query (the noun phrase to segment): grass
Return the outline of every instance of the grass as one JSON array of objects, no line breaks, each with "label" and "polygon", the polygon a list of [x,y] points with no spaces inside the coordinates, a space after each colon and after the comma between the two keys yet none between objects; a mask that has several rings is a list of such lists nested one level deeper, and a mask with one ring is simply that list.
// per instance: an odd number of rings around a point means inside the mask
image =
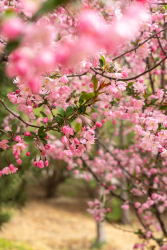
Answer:
[{"label": "grass", "polygon": [[6,240],[4,239],[0,239],[0,250],[32,250],[32,248],[24,244],[18,242]]}]

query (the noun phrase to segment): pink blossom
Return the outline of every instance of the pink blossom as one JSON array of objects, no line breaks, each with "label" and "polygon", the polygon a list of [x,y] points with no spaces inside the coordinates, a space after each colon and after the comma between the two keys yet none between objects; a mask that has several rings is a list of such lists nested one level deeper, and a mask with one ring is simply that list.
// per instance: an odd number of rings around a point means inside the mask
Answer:
[{"label": "pink blossom", "polygon": [[43,123],[47,124],[46,123],[48,122],[48,118],[46,117],[43,118]]},{"label": "pink blossom", "polygon": [[69,143],[67,138],[68,137],[64,136],[61,138],[61,142],[65,145],[67,145]]},{"label": "pink blossom", "polygon": [[14,104],[18,103],[17,102],[17,98],[15,94],[10,93],[10,94],[7,95],[10,101]]},{"label": "pink blossom", "polygon": [[62,76],[61,79],[61,81],[65,84],[67,84],[69,81],[67,77],[66,76]]},{"label": "pink blossom", "polygon": [[15,161],[20,165],[22,164],[22,160],[20,158]]},{"label": "pink blossom", "polygon": [[71,157],[73,156],[73,152],[72,154],[71,150],[63,150],[58,156],[58,158]]},{"label": "pink blossom", "polygon": [[10,142],[7,140],[2,140],[0,143],[0,148],[3,148],[1,149],[5,150],[10,146],[6,144]]},{"label": "pink blossom", "polygon": [[73,128],[67,127],[68,126],[64,126],[63,125],[62,130],[66,136],[73,135],[74,135]]},{"label": "pink blossom", "polygon": [[135,204],[135,208],[139,208],[141,205],[141,203],[137,202]]},{"label": "pink blossom", "polygon": [[9,167],[5,167],[4,170],[3,168],[1,173],[4,175],[4,174],[9,175],[7,174],[15,173],[18,169],[19,168],[15,168],[13,164],[10,164]]},{"label": "pink blossom", "polygon": [[15,137],[15,141],[22,141],[22,140],[21,136],[18,135]]},{"label": "pink blossom", "polygon": [[19,155],[29,146],[23,143],[18,143],[14,145],[13,148],[13,154],[17,153]]},{"label": "pink blossom", "polygon": [[125,204],[120,207],[125,210],[129,210],[129,205],[127,204]]},{"label": "pink blossom", "polygon": [[2,24],[1,30],[2,32],[8,39],[13,40],[15,39],[22,33],[24,29],[23,27],[24,27],[22,22],[21,19],[17,18],[12,18],[5,20]]}]

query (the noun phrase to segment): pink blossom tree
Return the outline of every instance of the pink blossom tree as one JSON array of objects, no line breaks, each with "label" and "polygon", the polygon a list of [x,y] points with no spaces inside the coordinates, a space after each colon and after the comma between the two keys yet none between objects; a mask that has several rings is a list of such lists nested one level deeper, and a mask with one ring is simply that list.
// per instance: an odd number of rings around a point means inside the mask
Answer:
[{"label": "pink blossom tree", "polygon": [[[88,180],[93,177],[102,186],[104,191],[100,199],[89,202],[89,211],[97,221],[108,219],[106,215],[111,211],[107,206],[107,200],[103,202],[104,194],[116,197],[122,201],[122,209],[133,208],[141,226],[136,233],[142,241],[135,244],[134,249],[145,249],[146,245],[152,244],[152,239],[158,245],[161,250],[167,249],[166,243],[167,231],[163,214],[167,207],[167,171],[166,167],[167,147],[167,121],[166,66],[165,62],[167,58],[166,26],[167,5],[164,1],[158,0],[154,3],[150,0],[134,1],[126,0],[118,1],[89,1],[85,0],[73,3],[60,0],[37,1],[25,0],[10,1],[4,0],[0,2],[0,28],[1,32],[0,47],[1,51],[0,62],[6,62],[5,70],[7,77],[12,78],[16,88],[10,93],[1,93],[0,104],[20,123],[12,126],[6,121],[0,143],[1,153],[8,155],[8,150],[12,151],[17,163],[21,164],[24,160],[25,151],[27,156],[31,155],[30,144],[36,149],[36,155],[33,162],[34,167],[42,168],[49,167],[49,157],[63,159],[68,163],[68,170]],[[122,120],[125,124],[124,137],[128,138],[128,133],[132,132],[135,134],[133,143],[127,147],[120,147],[119,143],[115,142],[108,131],[111,126],[115,127],[114,137],[118,135],[118,126]],[[12,174],[20,170],[11,163],[1,168],[0,175],[2,179],[4,174]],[[122,183],[123,189],[128,193],[126,197],[121,195],[117,186],[112,182],[113,178]],[[18,114],[8,108],[8,99],[12,104],[17,106]],[[92,159],[91,154],[96,143],[101,147]],[[157,236],[157,231],[161,231],[161,237]],[[56,140],[57,136],[61,136],[61,140]],[[95,136],[95,128],[99,131]]]}]

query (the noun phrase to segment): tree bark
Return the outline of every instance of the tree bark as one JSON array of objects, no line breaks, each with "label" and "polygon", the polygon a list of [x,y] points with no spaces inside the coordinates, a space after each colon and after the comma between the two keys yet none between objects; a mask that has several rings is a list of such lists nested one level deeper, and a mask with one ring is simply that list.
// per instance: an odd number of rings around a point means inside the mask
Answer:
[{"label": "tree bark", "polygon": [[[130,212],[129,210],[121,209],[121,222],[124,224],[129,224],[131,220],[130,217]],[[124,128],[123,122],[121,119],[120,132],[120,146],[123,150],[124,144],[123,130]],[[128,200],[128,194],[125,190],[124,192],[125,188],[126,190],[126,186],[125,182],[122,182],[121,185],[121,189],[122,197],[127,200]]]},{"label": "tree bark", "polygon": [[[105,225],[105,220],[103,220],[103,217],[101,220],[96,222],[97,237],[96,240],[95,245],[98,245],[106,242],[106,238]],[[103,187],[98,185],[97,189],[98,187],[97,193],[98,191],[98,199],[100,199],[102,195],[104,192],[103,193],[104,189],[103,191],[104,188]],[[105,202],[105,198],[104,196],[103,203]]]}]

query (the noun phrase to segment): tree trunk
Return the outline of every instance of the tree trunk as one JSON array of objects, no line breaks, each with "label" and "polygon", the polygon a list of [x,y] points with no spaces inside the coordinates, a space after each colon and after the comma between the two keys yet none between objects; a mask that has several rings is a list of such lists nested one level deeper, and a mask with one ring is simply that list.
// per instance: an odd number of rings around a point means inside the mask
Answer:
[{"label": "tree trunk", "polygon": [[[130,219],[130,211],[128,210],[121,209],[121,222],[124,224],[129,224],[131,220]],[[123,128],[123,122],[121,119],[120,132],[120,146],[123,150],[124,144],[123,130],[124,126]],[[128,193],[125,191],[124,191],[126,188],[126,184],[127,183],[123,182],[121,184],[121,189],[122,197],[127,200],[128,200]]]},{"label": "tree trunk", "polygon": [[[130,210],[121,209],[121,220],[122,224],[130,224],[131,220],[130,215]],[[122,196],[124,199],[128,200],[128,193],[125,191],[124,191],[126,188],[124,181],[121,186],[121,190]]]},{"label": "tree trunk", "polygon": [[[104,222],[103,218],[101,220],[96,222],[97,237],[96,240],[95,245],[98,245],[103,243],[106,242],[106,238],[105,225],[105,220]],[[98,187],[97,193],[98,191],[98,199],[100,199],[103,193],[103,190],[104,188],[98,185],[98,186],[97,189]],[[105,197],[103,200],[103,204],[105,201]],[[103,217],[105,216],[101,216]]]}]

